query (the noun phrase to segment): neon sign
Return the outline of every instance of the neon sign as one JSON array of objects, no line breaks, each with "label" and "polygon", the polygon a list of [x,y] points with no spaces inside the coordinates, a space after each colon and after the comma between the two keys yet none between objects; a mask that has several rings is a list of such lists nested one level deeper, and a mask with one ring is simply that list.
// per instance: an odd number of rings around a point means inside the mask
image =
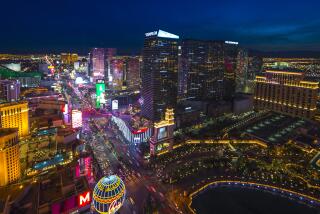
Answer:
[{"label": "neon sign", "polygon": [[108,211],[108,213],[114,213],[118,210],[119,210],[122,205],[122,202],[119,200],[114,200],[110,205]]},{"label": "neon sign", "polygon": [[147,37],[153,36],[157,36],[162,38],[166,38],[179,39],[179,36],[176,35],[162,30],[158,30],[160,31],[156,31],[145,33],[146,38]]},{"label": "neon sign", "polygon": [[101,103],[105,103],[105,83],[103,79],[98,79],[96,83],[96,107],[99,108]]},{"label": "neon sign", "polygon": [[79,195],[78,196],[78,205],[79,207],[83,207],[91,203],[91,196],[90,191],[88,191]]},{"label": "neon sign", "polygon": [[230,41],[225,41],[226,44],[231,44],[238,45],[239,43],[238,42]]},{"label": "neon sign", "polygon": [[156,31],[151,32],[145,33],[146,38],[147,37],[152,36],[156,36],[158,32]]},{"label": "neon sign", "polygon": [[176,35],[165,31],[159,30],[158,33],[158,37],[166,38],[179,39],[179,36]]},{"label": "neon sign", "polygon": [[138,130],[133,130],[132,133],[134,134],[138,134],[146,132],[148,129],[149,128],[142,128]]}]

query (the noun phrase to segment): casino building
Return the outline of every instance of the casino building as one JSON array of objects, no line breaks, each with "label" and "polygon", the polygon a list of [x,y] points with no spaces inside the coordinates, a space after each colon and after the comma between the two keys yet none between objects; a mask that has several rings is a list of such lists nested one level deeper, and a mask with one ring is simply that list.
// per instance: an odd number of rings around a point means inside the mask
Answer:
[{"label": "casino building", "polygon": [[125,139],[131,143],[137,144],[143,142],[147,142],[150,137],[151,137],[152,133],[152,127],[147,126],[143,126],[138,128],[134,128],[131,124],[130,126],[130,120],[132,120],[131,116],[123,116],[119,117],[114,116],[113,115],[111,120],[118,126],[118,128],[121,132],[125,138]]},{"label": "casino building", "polygon": [[29,134],[29,122],[28,103],[26,102],[11,102],[13,103],[8,103],[0,104],[0,124],[1,128],[18,128],[19,132],[19,137],[21,137],[25,136]]},{"label": "casino building", "polygon": [[4,186],[20,179],[21,174],[20,169],[20,155],[18,139],[18,129],[13,128],[1,129],[0,127],[0,182],[0,186]]},{"label": "casino building", "polygon": [[293,116],[296,116],[304,118],[312,118],[315,116],[316,110],[317,95],[319,86],[319,82],[303,81],[303,73],[298,72],[294,72],[276,71],[268,70],[265,72],[265,76],[256,76],[255,82],[254,103],[254,108],[258,110],[263,110],[267,109],[282,113]]},{"label": "casino building", "polygon": [[126,191],[124,183],[119,177],[115,175],[111,175],[111,176],[101,178],[97,184],[96,185],[93,191],[93,205],[96,212],[106,214],[113,214],[117,212],[121,207],[125,199],[126,195]]}]

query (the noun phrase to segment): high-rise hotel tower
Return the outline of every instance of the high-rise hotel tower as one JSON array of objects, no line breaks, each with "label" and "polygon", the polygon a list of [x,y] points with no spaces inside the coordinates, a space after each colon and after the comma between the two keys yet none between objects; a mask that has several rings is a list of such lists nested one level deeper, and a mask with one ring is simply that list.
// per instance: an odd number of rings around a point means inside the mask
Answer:
[{"label": "high-rise hotel tower", "polygon": [[29,122],[28,103],[23,101],[21,102],[13,102],[0,104],[0,127],[3,128],[18,128],[18,132],[20,138],[29,134]]},{"label": "high-rise hotel tower", "polygon": [[142,95],[143,101],[141,113],[145,117],[156,122],[164,118],[165,112],[167,108],[175,108],[177,101],[178,69],[178,56],[179,46],[178,44],[179,36],[161,30],[150,32],[145,34],[145,39],[144,43],[143,56],[142,81]]},{"label": "high-rise hotel tower", "polygon": [[0,186],[4,186],[11,183],[16,181],[20,178],[21,174],[20,169],[20,156],[18,138],[18,129],[12,128],[8,128],[4,129],[0,128],[0,182]]},{"label": "high-rise hotel tower", "polygon": [[256,83],[254,95],[254,105],[255,109],[260,110],[268,109],[290,115],[295,116],[306,118],[313,118],[316,112],[316,108],[317,94],[319,86],[318,82],[303,81],[303,73],[296,72],[276,71],[267,70],[265,73],[265,76],[256,76],[255,83]]}]

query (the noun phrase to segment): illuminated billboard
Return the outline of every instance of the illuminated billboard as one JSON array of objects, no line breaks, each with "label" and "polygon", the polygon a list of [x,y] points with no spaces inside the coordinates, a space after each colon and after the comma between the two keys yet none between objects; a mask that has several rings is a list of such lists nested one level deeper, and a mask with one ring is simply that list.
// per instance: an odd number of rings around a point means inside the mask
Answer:
[{"label": "illuminated billboard", "polygon": [[149,128],[142,128],[138,130],[134,130],[130,131],[134,134],[138,134],[143,133],[149,130],[147,129]]},{"label": "illuminated billboard", "polygon": [[167,127],[161,127],[160,129],[159,127],[158,136],[158,140],[164,139],[164,138],[168,137],[167,132]]},{"label": "illuminated billboard", "polygon": [[112,110],[118,110],[118,100],[113,100],[112,103]]},{"label": "illuminated billboard", "polygon": [[90,191],[86,191],[88,192],[85,192],[81,194],[78,195],[78,207],[83,207],[91,203],[91,196]]},{"label": "illuminated billboard", "polygon": [[63,108],[63,112],[62,110],[63,114],[68,114],[68,104],[66,103]]},{"label": "illuminated billboard", "polygon": [[96,107],[99,108],[100,108],[101,104],[104,104],[105,102],[105,81],[102,79],[98,79],[96,82]]},{"label": "illuminated billboard", "polygon": [[72,128],[77,128],[82,127],[82,112],[78,110],[72,110]]}]

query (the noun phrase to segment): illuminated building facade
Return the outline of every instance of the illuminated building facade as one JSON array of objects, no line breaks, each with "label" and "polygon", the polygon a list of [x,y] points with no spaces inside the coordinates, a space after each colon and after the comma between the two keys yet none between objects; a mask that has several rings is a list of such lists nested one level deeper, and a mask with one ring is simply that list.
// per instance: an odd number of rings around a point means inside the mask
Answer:
[{"label": "illuminated building facade", "polygon": [[21,87],[39,87],[41,80],[42,74],[39,72],[17,72],[9,69],[0,65],[0,75],[2,79],[15,79],[19,81]]},{"label": "illuminated building facade", "polygon": [[112,48],[93,48],[90,53],[90,74],[94,83],[98,79],[105,79],[105,75],[107,80],[111,82],[112,82],[111,66],[111,62],[116,53],[116,49]]},{"label": "illuminated building facade", "polygon": [[78,54],[70,53],[61,53],[60,58],[61,56],[61,62],[62,64],[66,64],[70,65],[74,64],[74,62],[78,61]]},{"label": "illuminated building facade", "polygon": [[237,61],[235,75],[235,91],[238,92],[245,92],[247,84],[248,78],[248,70],[249,60],[248,53],[245,49],[239,48],[238,51],[237,57]]},{"label": "illuminated building facade", "polygon": [[11,103],[8,103],[0,104],[1,128],[18,128],[19,137],[21,137],[25,136],[29,134],[29,122],[28,103],[26,102],[15,102]]},{"label": "illuminated building facade", "polygon": [[8,101],[6,102],[11,102],[19,100],[20,92],[20,82],[16,80],[0,80],[0,101],[3,100]]},{"label": "illuminated building facade", "polygon": [[224,43],[216,41],[188,40],[183,40],[181,47],[182,51],[181,52],[180,68],[179,73],[182,76],[179,79],[179,87],[183,87],[185,89],[180,89],[180,95],[184,90],[185,95],[183,96],[188,100],[218,100],[223,98],[223,92],[224,56],[223,51]]},{"label": "illuminated building facade", "polygon": [[255,79],[256,75],[262,72],[262,68],[263,62],[261,57],[254,56],[248,58],[248,66],[247,79],[245,87],[243,92],[253,94],[255,89]]},{"label": "illuminated building facade", "polygon": [[103,48],[94,48],[91,50],[90,57],[90,71],[93,83],[94,81],[95,83],[97,79],[105,79],[106,57],[105,49]]},{"label": "illuminated building facade", "polygon": [[165,116],[165,118],[159,122],[155,123],[154,124],[154,128],[153,135],[150,140],[150,155],[154,155],[162,150],[167,148],[172,149],[173,143],[173,134],[175,122],[174,121],[174,113],[173,109],[166,109]]},{"label": "illuminated building facade", "polygon": [[142,99],[143,97],[141,115],[153,121],[160,121],[164,116],[166,108],[175,108],[177,103],[178,63],[178,42],[179,36],[160,30],[152,32],[146,33],[145,36],[143,54],[142,83]]},{"label": "illuminated building facade", "polygon": [[6,128],[4,129],[0,128],[0,182],[0,186],[4,186],[8,184],[12,183],[20,179],[21,174],[20,169],[20,155],[18,139],[18,129],[12,128]]},{"label": "illuminated building facade", "polygon": [[267,70],[265,76],[256,76],[255,83],[254,101],[254,105],[255,109],[260,110],[269,109],[278,112],[284,113],[292,116],[296,116],[306,118],[313,118],[316,112],[316,105],[318,89],[318,82],[303,81],[303,73],[296,72],[292,72],[274,71]]},{"label": "illuminated building facade", "polygon": [[72,110],[72,128],[77,128],[82,127],[82,112],[78,110]]},{"label": "illuminated building facade", "polygon": [[126,61],[126,67],[125,78],[126,86],[128,90],[133,90],[140,89],[141,82],[140,71],[142,59],[139,57],[128,57]]},{"label": "illuminated building facade", "polygon": [[110,85],[113,80],[113,78],[111,68],[111,63],[112,59],[116,56],[117,50],[118,49],[112,48],[107,48],[106,50],[105,48],[106,58],[106,63],[107,63],[106,68],[106,72],[108,83],[109,81]]},{"label": "illuminated building facade", "polygon": [[224,99],[227,100],[232,100],[235,94],[237,87],[237,82],[239,82],[239,78],[241,78],[241,73],[243,73],[243,71],[237,69],[241,68],[239,60],[242,60],[242,57],[238,56],[240,55],[242,50],[238,47],[238,42],[226,41],[224,43],[224,85]]},{"label": "illuminated building facade", "polygon": [[82,73],[88,75],[88,64],[89,64],[85,58],[84,58],[80,61],[78,61],[74,62],[74,68],[76,72]]},{"label": "illuminated building facade", "polygon": [[98,181],[93,191],[93,203],[95,211],[99,213],[109,214],[113,214],[117,212],[122,206],[124,202],[126,195],[126,189],[123,181],[119,177],[115,175],[110,175],[112,176],[104,177]]},{"label": "illuminated building facade", "polygon": [[112,121],[117,125],[120,132],[122,133],[126,140],[127,140],[132,143],[137,144],[143,142],[147,142],[150,137],[151,137],[152,133],[152,128],[148,127],[141,127],[137,129],[135,129],[128,124],[125,119],[118,117],[112,116]]},{"label": "illuminated building facade", "polygon": [[126,62],[125,58],[121,57],[122,58],[118,57],[111,60],[111,66],[112,82],[110,82],[110,80],[109,78],[109,83],[111,83],[111,84],[110,87],[115,90],[122,90],[124,84],[125,76]]}]

